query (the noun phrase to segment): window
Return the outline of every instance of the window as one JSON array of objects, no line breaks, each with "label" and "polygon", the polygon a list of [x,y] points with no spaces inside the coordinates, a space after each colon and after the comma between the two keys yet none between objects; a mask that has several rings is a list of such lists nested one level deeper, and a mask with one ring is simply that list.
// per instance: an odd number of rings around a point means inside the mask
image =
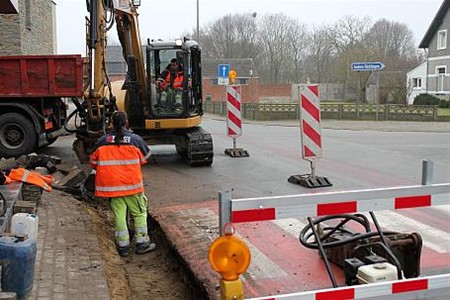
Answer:
[{"label": "window", "polygon": [[218,85],[218,78],[215,78],[211,79],[212,86],[213,85]]},{"label": "window", "polygon": [[414,89],[418,89],[422,88],[422,78],[413,78],[413,87]]},{"label": "window", "polygon": [[242,84],[243,85],[248,83],[248,79],[246,78],[238,78],[238,84]]},{"label": "window", "polygon": [[437,86],[437,91],[444,91],[444,81],[446,73],[446,66],[438,66],[436,67],[437,81],[438,79]]},{"label": "window", "polygon": [[447,29],[438,31],[437,40],[437,50],[439,50],[446,49],[447,43]]}]

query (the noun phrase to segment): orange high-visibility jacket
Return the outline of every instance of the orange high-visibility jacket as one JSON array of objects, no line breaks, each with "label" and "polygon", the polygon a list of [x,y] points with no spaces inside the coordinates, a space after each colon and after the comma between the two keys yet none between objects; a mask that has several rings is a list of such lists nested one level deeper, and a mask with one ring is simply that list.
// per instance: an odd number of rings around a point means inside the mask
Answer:
[{"label": "orange high-visibility jacket", "polygon": [[13,181],[20,181],[39,186],[45,190],[50,192],[52,189],[51,185],[53,182],[53,176],[49,175],[42,175],[36,172],[33,172],[23,168],[19,168],[15,169],[12,169],[8,175],[9,178]]},{"label": "orange high-visibility jacket", "polygon": [[90,161],[90,166],[96,169],[95,192],[96,196],[105,198],[126,196],[140,193],[144,191],[141,169],[141,165],[146,163],[146,159],[150,156],[150,151],[147,145],[142,138],[126,130],[123,140],[116,144],[117,133],[113,132],[100,138],[96,145],[96,150],[91,154]]}]

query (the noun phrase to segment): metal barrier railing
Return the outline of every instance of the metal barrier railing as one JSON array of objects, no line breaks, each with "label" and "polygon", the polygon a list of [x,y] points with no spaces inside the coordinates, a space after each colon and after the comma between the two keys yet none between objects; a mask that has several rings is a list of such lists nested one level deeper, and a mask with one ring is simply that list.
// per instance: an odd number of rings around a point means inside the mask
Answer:
[{"label": "metal barrier railing", "polygon": [[[450,183],[430,184],[432,173],[432,163],[425,160],[423,164],[422,181],[423,185],[381,188],[308,194],[238,199],[232,199],[230,191],[219,191],[219,219],[221,234],[226,223],[241,223],[259,221],[265,221],[290,218],[309,217],[389,210],[424,207],[450,204]],[[431,290],[443,290],[450,294],[450,274],[445,274],[386,282],[347,287],[337,287],[332,289],[312,291],[290,294],[258,298],[262,300],[283,299],[309,300],[330,299],[334,300],[371,298],[403,293],[417,293],[421,295]]]}]

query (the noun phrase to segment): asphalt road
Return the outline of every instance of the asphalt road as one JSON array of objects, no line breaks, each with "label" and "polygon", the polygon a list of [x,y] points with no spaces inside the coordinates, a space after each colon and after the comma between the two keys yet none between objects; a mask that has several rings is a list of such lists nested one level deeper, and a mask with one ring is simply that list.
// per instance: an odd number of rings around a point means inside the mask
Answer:
[{"label": "asphalt road", "polygon": [[[224,154],[224,149],[232,147],[232,140],[226,136],[225,124],[224,120],[205,119],[202,126],[213,135],[215,156],[213,165],[209,167],[192,168],[188,166],[178,157],[174,146],[152,146],[152,161],[144,167],[145,182],[151,205],[163,206],[167,205],[215,199],[220,190],[231,190],[234,198],[308,193],[313,191],[286,181],[292,175],[311,173],[309,163],[301,158],[300,131],[295,125],[296,121],[275,123],[243,124],[243,134],[237,141],[237,146],[250,152],[250,158],[232,158]],[[323,157],[316,162],[316,174],[328,178],[334,186],[327,188],[320,188],[324,191],[420,184],[422,171],[422,161],[426,159],[434,161],[434,170],[433,183],[450,182],[450,131],[445,132],[447,124],[421,125],[414,122],[398,122],[397,127],[400,132],[396,132],[392,124],[381,122],[337,122],[329,122],[326,126],[334,129],[322,129]],[[76,163],[76,157],[71,149],[74,136],[64,136],[44,151],[46,153],[60,156],[64,162]],[[416,131],[418,127],[423,128],[421,132]]]},{"label": "asphalt road", "polygon": [[[310,173],[309,163],[301,158],[299,127],[277,126],[267,126],[259,124],[244,124],[243,135],[237,140],[237,146],[246,150],[251,154],[249,158],[232,158],[224,154],[224,149],[232,147],[232,140],[226,136],[224,120],[205,120],[203,127],[213,135],[215,156],[212,167],[191,168],[183,164],[176,154],[173,146],[156,146],[152,147],[154,161],[144,169],[149,186],[148,192],[155,205],[161,205],[199,201],[216,198],[219,190],[231,190],[234,198],[308,193],[312,190],[286,182],[290,175]],[[427,159],[434,161],[434,183],[450,182],[450,133],[422,132],[401,132],[322,129],[323,157],[316,162],[316,175],[325,176],[333,183],[333,187],[320,189],[321,191],[421,184],[422,160]]]}]

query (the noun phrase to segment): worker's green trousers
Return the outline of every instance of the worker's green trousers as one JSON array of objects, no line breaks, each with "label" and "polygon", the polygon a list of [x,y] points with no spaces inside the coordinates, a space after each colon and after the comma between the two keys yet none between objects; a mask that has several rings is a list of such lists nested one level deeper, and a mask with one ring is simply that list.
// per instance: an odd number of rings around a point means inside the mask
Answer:
[{"label": "worker's green trousers", "polygon": [[135,195],[111,198],[111,207],[115,217],[115,238],[117,246],[122,247],[128,247],[130,244],[129,233],[127,225],[127,209],[128,209],[134,221],[136,244],[148,243],[149,239],[147,228],[147,207],[148,201],[144,193],[134,194]]}]

